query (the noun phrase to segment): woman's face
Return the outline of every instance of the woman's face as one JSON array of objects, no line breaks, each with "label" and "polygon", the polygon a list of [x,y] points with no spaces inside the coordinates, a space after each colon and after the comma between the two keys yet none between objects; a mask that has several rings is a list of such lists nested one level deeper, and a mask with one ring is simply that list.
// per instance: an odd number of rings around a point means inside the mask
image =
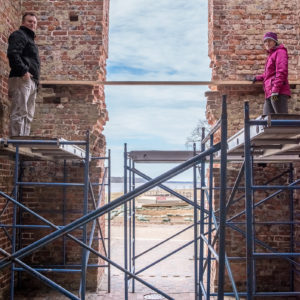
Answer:
[{"label": "woman's face", "polygon": [[264,47],[265,45],[266,50],[269,50],[276,46],[276,42],[274,40],[270,39],[266,39],[264,42]]}]

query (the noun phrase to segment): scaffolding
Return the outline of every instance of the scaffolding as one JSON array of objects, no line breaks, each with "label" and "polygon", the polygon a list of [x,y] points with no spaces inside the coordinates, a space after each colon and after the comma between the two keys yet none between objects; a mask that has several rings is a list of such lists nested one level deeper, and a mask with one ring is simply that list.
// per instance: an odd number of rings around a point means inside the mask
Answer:
[{"label": "scaffolding", "polygon": [[[136,175],[150,182],[150,177],[138,170],[135,165],[139,163],[158,163],[183,162],[214,147],[215,134],[221,128],[221,137],[220,150],[204,156],[193,166],[194,198],[193,202],[162,184],[158,185],[160,188],[194,207],[194,224],[176,233],[139,254],[135,253],[136,246],[135,231],[135,202],[134,198],[124,205],[124,259],[126,268],[137,275],[183,249],[193,243],[194,247],[194,273],[195,299],[210,299],[216,297],[221,300],[226,296],[232,296],[238,299],[246,296],[248,300],[257,297],[286,297],[300,295],[300,291],[295,291],[294,282],[295,266],[300,266],[293,258],[300,255],[294,251],[294,231],[297,224],[293,217],[294,203],[293,192],[299,189],[300,179],[295,179],[293,175],[293,163],[300,160],[300,115],[276,115],[262,116],[255,120],[249,120],[249,104],[245,103],[245,127],[227,140],[226,96],[222,102],[222,117],[205,137],[204,127],[199,151],[185,151],[133,151],[127,152],[127,144],[124,150],[124,192],[135,190]],[[256,260],[275,258],[284,259],[290,263],[289,280],[289,291],[256,291]],[[255,210],[279,195],[289,189],[289,220],[256,221],[254,217]],[[136,267],[136,260],[192,227],[194,228],[194,239],[139,270]],[[290,252],[281,253],[272,246],[256,237],[255,227],[262,225],[276,226],[280,225],[287,226],[290,230]],[[287,169],[262,184],[256,186],[253,182],[253,170],[256,163],[262,164],[269,163],[288,163]],[[246,240],[246,252],[244,256],[227,256],[226,251],[226,229],[233,230]],[[246,290],[239,290],[236,279],[237,275],[232,269],[232,264],[236,261],[244,261],[246,265]],[[240,167],[238,174],[233,186],[227,186],[227,169],[230,163],[239,163]],[[128,299],[128,289],[131,283],[132,292],[136,292],[134,279],[124,276],[124,299]],[[232,216],[228,215],[230,208],[243,200],[246,208]],[[260,190],[272,190],[271,194],[258,201],[254,200],[255,192]],[[288,185],[272,185],[272,182],[288,175]],[[213,195],[216,191],[220,193],[219,198],[218,209],[214,209]],[[217,266],[217,288],[212,278],[212,266]],[[227,289],[225,276],[226,272],[233,291]],[[215,175],[220,178],[220,187],[213,184]],[[220,174],[214,174],[214,167],[217,163],[220,167]],[[245,221],[235,221],[244,214],[246,217]],[[237,197],[237,191],[244,191],[244,195]],[[258,251],[258,247],[264,248],[267,252]],[[244,179],[245,185],[240,185]],[[162,290],[156,291],[162,295]],[[246,230],[241,228],[246,225]],[[208,170],[208,181],[206,178]]]},{"label": "scaffolding", "polygon": [[[81,141],[68,141],[64,139],[43,139],[31,137],[22,137],[11,139],[0,139],[1,146],[0,153],[2,157],[14,158],[14,178],[13,191],[11,196],[0,191],[1,198],[6,201],[0,214],[0,220],[7,210],[11,202],[13,206],[12,226],[1,222],[0,227],[11,242],[12,253],[8,254],[4,249],[0,249],[2,255],[7,258],[13,257],[15,252],[23,248],[22,241],[22,231],[27,229],[36,230],[59,229],[66,225],[68,213],[66,195],[68,187],[77,187],[83,190],[82,208],[80,214],[85,215],[88,213],[90,205],[95,211],[102,204],[104,192],[106,188],[107,200],[108,204],[111,200],[110,195],[111,184],[110,179],[111,174],[110,167],[111,161],[109,149],[107,157],[94,157],[90,155],[89,148],[89,132],[85,140]],[[61,292],[70,298],[71,293],[42,274],[43,273],[80,273],[80,283],[79,294],[81,299],[85,298],[87,269],[94,268],[107,268],[108,280],[108,284],[107,288],[110,292],[110,269],[111,267],[109,263],[101,265],[89,263],[90,252],[83,247],[82,252],[81,263],[77,264],[73,263],[68,263],[66,258],[67,254],[67,236],[63,236],[61,248],[62,252],[62,261],[60,265],[55,264],[31,265],[26,264],[17,259],[12,261],[11,270],[10,299],[13,300],[15,292],[15,278],[18,278],[17,283],[20,287],[22,283],[22,272],[26,271],[42,281],[47,285]],[[26,207],[22,202],[22,188],[25,186],[35,187],[38,186],[45,187],[62,188],[62,224],[56,225],[47,220],[39,214]],[[38,161],[45,161],[60,162],[63,169],[63,182],[30,182],[21,180],[24,170],[23,161]],[[80,229],[82,233],[80,238],[78,239],[70,235],[68,236],[71,240],[86,244],[91,247],[92,243],[99,240],[105,256],[110,257],[110,218],[108,221],[107,234],[105,239],[99,220],[95,219],[92,224],[91,228],[88,232],[87,226],[83,225]],[[101,183],[92,183],[89,174],[89,165],[92,160],[103,160],[107,162],[101,179]],[[68,182],[68,169],[67,162],[77,162],[82,163],[83,167],[83,182]],[[28,213],[44,223],[43,225],[24,224],[22,218],[24,212]],[[97,195],[94,194],[94,189],[97,189]],[[7,229],[11,229],[12,233],[11,235]],[[79,165],[77,168],[82,169]]]},{"label": "scaffolding", "polygon": [[[0,192],[4,198],[37,217],[55,230],[51,233],[31,244],[20,249],[13,249],[11,254],[1,249],[1,253],[6,257],[0,261],[0,269],[11,265],[14,270],[16,264],[70,299],[85,299],[85,272],[87,264],[86,258],[82,260],[82,286],[79,298],[44,276],[37,270],[24,263],[22,259],[42,247],[63,236],[71,239],[83,248],[83,253],[91,253],[103,259],[107,264],[117,268],[124,273],[124,299],[128,300],[130,286],[135,292],[135,280],[141,283],[167,299],[175,299],[139,276],[145,269],[156,264],[189,245],[194,244],[194,281],[195,299],[210,299],[214,297],[224,300],[224,296],[232,296],[238,299],[243,296],[249,300],[255,297],[284,297],[300,295],[300,291],[295,291],[292,284],[289,291],[256,291],[256,261],[269,258],[284,259],[292,266],[299,266],[296,259],[299,255],[293,247],[293,231],[298,223],[293,217],[294,192],[300,189],[299,179],[292,177],[293,161],[299,161],[300,120],[295,116],[271,116],[250,121],[248,103],[245,104],[245,114],[244,129],[232,138],[227,139],[227,119],[226,96],[222,96],[222,117],[206,136],[203,131],[200,149],[183,153],[175,152],[164,153],[152,152],[142,153],[124,151],[124,195],[104,205],[86,213],[81,217],[63,226],[54,225],[17,201],[17,188],[13,198]],[[140,270],[136,270],[136,261],[144,253],[135,254],[135,198],[157,186],[158,186],[194,207],[194,222],[191,226],[195,232],[193,240]],[[112,260],[108,251],[104,254],[94,249],[87,239],[80,240],[69,234],[75,229],[84,228],[91,221],[95,228],[97,219],[124,205],[124,266],[120,265]],[[270,221],[270,225],[283,223],[291,229],[290,252],[279,252],[255,235],[255,208],[262,205],[273,198],[280,192],[290,190],[290,220]],[[253,181],[253,165],[257,162],[261,163],[270,162],[278,163],[285,162],[289,163],[289,170],[282,173],[289,174],[289,185],[272,185],[272,179],[264,185],[255,185]],[[190,200],[167,187],[164,182],[191,168],[193,169],[194,199]],[[143,161],[154,162],[166,160],[180,162],[177,166],[153,179],[135,168],[135,163]],[[233,230],[245,238],[245,256],[233,257],[226,255],[226,229]],[[236,275],[232,268],[232,263],[236,260],[246,261],[246,290],[240,290],[235,279]],[[241,162],[240,170],[233,186],[227,186],[228,165],[232,162]],[[244,198],[245,208],[232,217],[228,217],[228,208]],[[83,185],[86,199],[89,191],[88,172],[89,155],[87,146],[85,156],[85,181]],[[259,202],[254,202],[254,195],[257,190],[277,190]],[[214,168],[218,164],[220,172],[220,186],[213,186]],[[217,290],[213,290],[212,271],[213,265],[217,267]],[[135,176],[140,176],[148,181],[138,187],[135,183]],[[213,195],[217,191],[219,195],[218,209],[214,209]],[[226,286],[226,271],[232,287],[230,292]],[[292,283],[295,271],[291,266],[289,274]],[[245,215],[245,221],[239,222],[235,220],[240,215]],[[221,130],[219,143],[215,141],[217,130]],[[170,237],[154,247],[158,247],[174,237]],[[237,191],[244,191],[243,197],[237,197]],[[258,251],[257,245],[267,250],[267,252]],[[207,165],[209,172],[209,179],[207,183],[206,177]],[[14,219],[13,227],[15,231],[17,224]],[[245,184],[241,186],[243,175]],[[19,180],[15,179],[16,187]],[[200,173],[200,182],[197,178]]]}]

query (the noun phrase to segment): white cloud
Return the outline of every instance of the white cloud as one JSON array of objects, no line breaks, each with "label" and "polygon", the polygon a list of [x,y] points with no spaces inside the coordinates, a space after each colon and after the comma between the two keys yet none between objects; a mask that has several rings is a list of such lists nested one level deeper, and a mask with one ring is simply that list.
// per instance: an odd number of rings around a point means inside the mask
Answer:
[{"label": "white cloud", "polygon": [[[209,60],[207,54],[207,0],[162,0],[158,1],[148,0],[110,0],[110,37],[107,80],[210,80]],[[108,147],[112,149],[112,159],[120,165],[116,166],[114,162],[113,176],[122,176],[122,155],[124,142],[128,142],[131,150],[144,149],[183,149],[186,138],[197,124],[198,119],[204,118],[205,102],[204,92],[209,88],[205,87],[142,86],[107,86],[105,91],[110,120],[107,124],[104,133],[107,137]]]},{"label": "white cloud", "polygon": [[[143,69],[149,71],[149,80],[166,78],[170,80],[175,80],[174,78],[181,80],[204,80],[208,78],[210,73],[208,67],[209,62],[207,56],[207,5],[204,0],[196,0],[192,1],[180,0],[163,0],[159,1],[143,0],[136,0],[118,1],[111,1],[111,15],[110,48],[109,62],[113,65],[126,65],[130,67]],[[118,79],[122,76],[122,72],[118,75]]]}]

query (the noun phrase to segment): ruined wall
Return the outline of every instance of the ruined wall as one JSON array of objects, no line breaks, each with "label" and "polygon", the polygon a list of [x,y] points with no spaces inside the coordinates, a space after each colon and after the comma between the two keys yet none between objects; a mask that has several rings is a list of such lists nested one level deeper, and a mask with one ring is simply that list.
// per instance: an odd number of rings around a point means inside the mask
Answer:
[{"label": "ruined wall", "polygon": [[[109,0],[64,1],[36,0],[11,1],[5,0],[5,9],[0,8],[0,13],[7,15],[7,24],[0,25],[1,46],[0,50],[1,76],[0,86],[1,90],[1,103],[6,105],[6,115],[1,118],[2,134],[8,136],[9,114],[10,104],[7,99],[7,80],[9,68],[6,57],[7,43],[7,38],[11,32],[17,29],[20,24],[21,15],[26,11],[32,11],[36,13],[38,18],[38,25],[36,42],[39,48],[42,68],[41,73],[41,78],[46,84],[40,85],[36,106],[36,111],[32,126],[31,135],[41,138],[64,138],[70,140],[85,140],[87,129],[90,133],[90,149],[93,156],[104,156],[106,148],[105,138],[102,132],[108,117],[103,86],[87,84],[47,84],[48,80],[77,80],[88,81],[100,79],[105,81],[106,71],[106,63],[108,48],[108,22]],[[73,187],[62,188],[48,187],[36,187],[28,186],[20,189],[23,203],[57,225],[67,224],[82,215],[83,209],[83,188]],[[58,182],[83,182],[83,164],[79,161],[67,161],[65,168],[62,160],[53,162],[37,162],[23,161],[23,181]],[[60,264],[80,264],[81,258],[81,248],[69,241],[65,242],[66,256],[63,255],[64,240],[60,239],[23,259],[32,265]],[[79,274],[59,273],[48,276],[67,288],[77,289],[79,285]],[[5,168],[5,172],[1,172],[0,185],[2,177],[7,181],[1,189],[10,194],[13,185],[6,183],[12,181],[13,167],[13,161],[0,160],[0,171]],[[17,247],[23,247],[48,234],[50,230],[26,230],[21,233],[21,244]],[[88,273],[87,288],[95,291],[100,281],[103,268],[93,268]],[[101,182],[103,175],[103,161],[93,161],[90,167],[91,182]],[[45,287],[38,281],[34,281],[32,277],[23,273],[23,289],[36,287],[41,288]],[[26,213],[21,212],[22,224],[42,224]],[[9,275],[0,283],[3,290],[7,289],[9,281]],[[90,263],[103,263],[97,258],[91,256]],[[9,244],[0,231],[1,244]],[[101,245],[98,240],[93,246],[101,252]],[[11,223],[11,209],[6,221]],[[81,231],[76,231],[73,235],[81,237]],[[104,217],[100,221],[104,230]],[[2,207],[5,202],[1,201]]]},{"label": "ruined wall", "polygon": [[[299,80],[300,72],[300,38],[299,25],[300,3],[296,0],[288,1],[276,0],[272,1],[240,0],[209,0],[209,56],[211,60],[212,80],[245,80],[263,72],[266,54],[263,48],[262,38],[265,32],[272,31],[277,32],[280,42],[284,43],[289,52],[289,80]],[[249,100],[250,110],[250,118],[257,118],[262,112],[264,97],[263,89],[259,83],[254,85],[232,86],[219,86],[206,93],[207,99],[206,115],[210,124],[214,124],[220,117],[221,94],[228,94],[228,135],[231,136],[244,126],[244,102]],[[290,265],[282,260],[269,260],[257,262],[257,291],[289,290],[292,286],[290,282]],[[256,236],[280,252],[290,251],[290,238],[291,234],[289,225],[260,225],[255,227]],[[289,202],[288,193],[284,192],[256,210],[256,221],[289,221]],[[285,164],[266,164],[268,166],[254,165],[254,182],[261,185],[273,177],[288,169],[289,165]],[[242,236],[228,229],[227,236],[227,251],[229,256],[245,256],[245,241]],[[245,290],[245,262],[232,262],[235,280],[238,284],[239,291]],[[292,97],[289,103],[289,112],[298,114],[300,110],[299,86],[292,86]],[[231,164],[229,170],[228,185],[233,185],[237,172],[238,166]],[[233,215],[241,210],[245,206],[244,202],[233,207],[228,214]],[[266,197],[269,192],[256,192],[254,198],[256,202]],[[299,218],[298,202],[294,199],[294,217]],[[285,184],[289,181],[286,175],[281,179],[272,183]],[[295,176],[299,177],[299,172],[295,171]],[[215,204],[218,205],[218,200],[215,196]],[[295,235],[300,233],[296,227]],[[258,247],[256,251],[265,251]],[[230,283],[226,289],[231,290]],[[298,191],[293,193],[297,198]],[[244,221],[241,217],[238,221]],[[214,178],[217,183],[218,178]],[[295,242],[294,247],[298,247]]]},{"label": "ruined wall", "polygon": [[1,118],[0,126],[0,135],[3,136],[3,135],[8,136],[9,112],[10,104],[8,98],[8,82],[9,68],[8,61],[6,55],[8,38],[11,32],[15,30],[19,27],[20,23],[21,11],[21,0],[5,0],[1,1],[0,12],[1,21],[0,30],[0,120]]},{"label": "ruined wall", "polygon": [[35,0],[25,0],[23,3],[23,10],[37,12],[39,17],[38,40],[39,48],[42,61],[42,79],[55,80],[63,79],[84,80],[94,80],[105,77],[105,69],[108,45],[108,0],[88,0],[84,1],[68,0],[49,1]]},{"label": "ruined wall", "polygon": [[[21,2],[20,0],[2,0],[0,7],[0,17],[1,21],[0,28],[0,137],[7,137],[8,135],[9,113],[10,103],[8,99],[8,80],[9,68],[6,56],[7,42],[9,34],[19,26]],[[14,167],[12,161],[6,158],[0,157],[0,190],[9,195],[12,195],[13,183],[13,173]],[[7,225],[11,225],[12,211],[12,205],[8,205],[4,212],[3,210],[6,206],[6,202],[1,196],[0,203],[0,213],[1,211],[0,223]],[[5,270],[0,272],[0,300],[3,293],[6,291],[10,281],[10,269]],[[9,252],[11,252],[11,244],[7,235],[1,227],[0,230],[0,247]],[[12,233],[10,228],[6,228],[9,235]],[[4,257],[0,256],[0,260]]]}]

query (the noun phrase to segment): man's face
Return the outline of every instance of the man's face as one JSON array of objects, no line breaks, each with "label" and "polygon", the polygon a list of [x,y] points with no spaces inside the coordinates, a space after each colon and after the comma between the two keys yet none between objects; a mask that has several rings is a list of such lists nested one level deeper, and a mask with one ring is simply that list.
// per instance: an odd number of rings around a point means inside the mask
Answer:
[{"label": "man's face", "polygon": [[24,26],[35,32],[37,27],[37,20],[35,16],[33,16],[27,15],[24,20],[22,24],[22,26]]}]

